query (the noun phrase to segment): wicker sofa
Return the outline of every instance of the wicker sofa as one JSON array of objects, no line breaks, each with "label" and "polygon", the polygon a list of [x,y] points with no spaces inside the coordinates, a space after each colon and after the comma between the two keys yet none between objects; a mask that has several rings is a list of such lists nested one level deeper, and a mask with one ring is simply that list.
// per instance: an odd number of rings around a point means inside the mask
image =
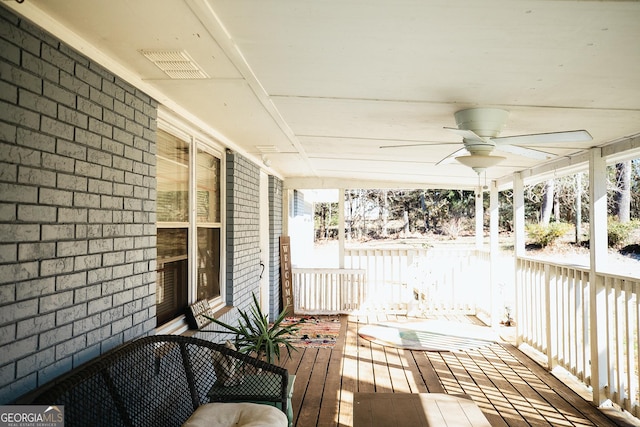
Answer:
[{"label": "wicker sofa", "polygon": [[79,367],[17,400],[16,404],[64,405],[65,426],[154,426],[206,425],[213,426],[240,425],[287,425],[287,389],[288,375],[287,370],[232,350],[223,345],[192,337],[168,335],[156,335],[142,338],[126,343]]}]

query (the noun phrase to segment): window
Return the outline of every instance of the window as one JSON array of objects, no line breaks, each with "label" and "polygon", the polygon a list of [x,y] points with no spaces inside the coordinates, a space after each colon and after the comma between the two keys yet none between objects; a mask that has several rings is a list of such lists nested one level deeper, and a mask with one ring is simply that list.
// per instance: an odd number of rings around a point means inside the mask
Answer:
[{"label": "window", "polygon": [[[197,142],[188,142],[162,130],[158,130],[157,147],[157,247],[158,269],[156,297],[156,308],[157,324],[160,325],[183,314],[187,306],[197,300],[219,298],[221,294],[220,280],[221,274],[221,161],[214,151]],[[189,213],[194,212],[193,218]]]},{"label": "window", "polygon": [[214,156],[198,148],[196,173],[197,189],[197,229],[198,251],[197,259],[198,265],[197,290],[197,299],[210,299],[220,295],[220,283],[219,279],[220,265],[220,179],[220,160]]}]

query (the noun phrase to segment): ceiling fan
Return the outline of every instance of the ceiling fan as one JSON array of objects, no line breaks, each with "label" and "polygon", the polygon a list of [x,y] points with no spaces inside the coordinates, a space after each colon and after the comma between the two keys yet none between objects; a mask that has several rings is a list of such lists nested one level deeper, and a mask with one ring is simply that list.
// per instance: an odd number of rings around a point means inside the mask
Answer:
[{"label": "ceiling fan", "polygon": [[[502,151],[540,160],[544,160],[555,156],[553,154],[527,147],[529,145],[544,143],[579,142],[588,141],[592,139],[591,135],[585,130],[566,131],[503,137],[498,136],[506,121],[508,114],[506,110],[491,108],[472,108],[458,111],[454,115],[456,120],[457,128],[445,128],[463,137],[464,148],[453,153],[437,163],[439,164],[450,158],[455,158],[458,162],[470,167],[479,174],[489,167],[494,166],[506,158],[490,154],[495,150]],[[461,156],[466,150],[469,154]]]},{"label": "ceiling fan", "polygon": [[447,156],[435,165],[442,164],[454,159],[466,166],[470,167],[479,174],[489,167],[494,166],[504,160],[502,156],[492,155],[494,150],[506,152],[540,160],[552,158],[554,154],[528,147],[530,145],[545,143],[580,142],[589,141],[593,138],[586,130],[578,130],[502,137],[498,136],[504,125],[509,113],[505,110],[493,108],[471,108],[458,111],[454,114],[457,126],[456,128],[444,127],[462,137],[464,147]]}]

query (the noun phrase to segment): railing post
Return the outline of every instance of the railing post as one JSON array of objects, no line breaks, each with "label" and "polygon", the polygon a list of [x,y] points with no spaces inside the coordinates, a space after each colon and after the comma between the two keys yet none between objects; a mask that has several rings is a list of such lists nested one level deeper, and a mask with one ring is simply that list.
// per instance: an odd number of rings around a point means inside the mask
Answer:
[{"label": "railing post", "polygon": [[[525,252],[525,214],[524,191],[524,185],[521,172],[514,173],[513,188],[513,206],[514,212],[513,216],[514,222],[514,235],[515,279],[515,298],[518,302],[522,292],[520,287],[524,285],[524,281],[520,281],[518,273],[518,258],[524,256]],[[522,344],[519,324],[521,318],[516,311],[516,316],[520,318],[516,322],[516,345]]]},{"label": "railing post", "polygon": [[[499,236],[499,194],[496,181],[491,181],[490,198],[490,268],[490,307],[491,325],[496,327],[499,323],[500,315],[500,304],[498,304],[498,294],[497,290],[498,286],[498,280]],[[504,294],[502,303],[504,304]]]},{"label": "railing post", "polygon": [[557,286],[552,286],[552,282],[555,283],[556,279],[555,266],[552,274],[552,267],[548,264],[544,264],[544,280],[545,302],[545,317],[546,329],[545,333],[548,370],[551,371],[557,363],[557,357],[558,353],[557,346],[557,334],[556,323],[558,315],[557,293],[556,295]]},{"label": "railing post", "polygon": [[339,262],[338,268],[345,268],[345,213],[344,215],[345,207],[345,189],[338,189],[338,240],[339,252],[338,256]]}]

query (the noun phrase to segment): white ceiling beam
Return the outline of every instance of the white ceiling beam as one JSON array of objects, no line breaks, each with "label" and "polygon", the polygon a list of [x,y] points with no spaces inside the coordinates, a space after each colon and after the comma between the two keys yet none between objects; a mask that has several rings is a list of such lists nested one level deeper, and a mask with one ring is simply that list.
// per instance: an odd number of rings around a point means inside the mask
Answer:
[{"label": "white ceiling beam", "polygon": [[640,134],[634,134],[636,135],[629,136],[613,142],[602,147],[602,155],[607,159],[607,163],[614,163],[640,158]]},{"label": "white ceiling beam", "polygon": [[345,188],[345,184],[348,184],[347,188],[370,189],[447,189],[474,190],[478,186],[463,185],[451,186],[453,185],[431,184],[423,182],[407,182],[387,181],[356,179],[351,179],[347,182],[341,178],[326,178],[304,177],[291,177],[285,179],[283,184],[285,189],[328,189]]},{"label": "white ceiling beam", "polygon": [[[554,177],[570,175],[579,172],[587,171],[589,166],[590,150],[586,150],[569,156],[565,156],[555,159],[542,165],[521,171],[523,181],[528,185],[538,183]],[[622,138],[599,147],[602,151],[602,156],[605,157],[608,164],[613,164],[618,162],[640,158],[640,134],[636,134],[628,137]],[[512,187],[513,176],[506,176],[496,180],[497,186],[501,190]]]}]

